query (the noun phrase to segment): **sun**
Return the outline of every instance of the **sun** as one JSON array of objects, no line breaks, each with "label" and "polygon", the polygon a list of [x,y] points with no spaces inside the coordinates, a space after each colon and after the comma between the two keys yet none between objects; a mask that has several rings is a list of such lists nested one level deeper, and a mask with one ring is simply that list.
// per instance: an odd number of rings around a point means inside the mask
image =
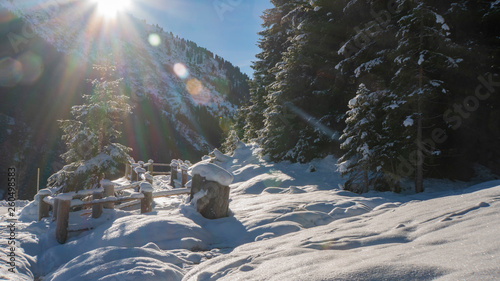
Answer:
[{"label": "sun", "polygon": [[132,1],[128,0],[93,0],[97,5],[97,12],[104,17],[108,18],[112,18],[116,17],[117,13],[121,11],[127,10],[130,6]]}]

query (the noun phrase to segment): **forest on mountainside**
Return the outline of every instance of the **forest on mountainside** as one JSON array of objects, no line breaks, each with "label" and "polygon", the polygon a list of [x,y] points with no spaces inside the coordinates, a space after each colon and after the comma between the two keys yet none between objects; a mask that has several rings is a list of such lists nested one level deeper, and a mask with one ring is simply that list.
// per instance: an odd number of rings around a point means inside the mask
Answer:
[{"label": "forest on mountainside", "polygon": [[373,189],[398,191],[402,180],[416,178],[416,185],[421,187],[421,178],[430,177],[467,180],[474,176],[474,166],[480,163],[500,175],[500,98],[497,93],[500,89],[500,1],[354,0],[301,0],[295,1],[271,0],[274,7],[264,12],[259,44],[261,51],[253,65],[255,73],[251,82],[251,102],[240,110],[234,130],[241,140],[258,142],[273,161],[286,160],[303,162],[332,153],[339,157],[339,171],[348,178],[346,187],[359,192]]}]

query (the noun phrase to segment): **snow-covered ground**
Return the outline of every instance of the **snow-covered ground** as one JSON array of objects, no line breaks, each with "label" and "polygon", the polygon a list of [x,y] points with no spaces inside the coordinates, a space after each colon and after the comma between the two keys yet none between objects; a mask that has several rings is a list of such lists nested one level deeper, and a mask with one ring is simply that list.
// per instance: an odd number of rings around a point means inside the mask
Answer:
[{"label": "snow-covered ground", "polygon": [[[500,181],[492,181],[468,187],[471,183],[452,183],[445,181],[429,181],[427,191],[421,194],[370,193],[359,195],[343,191],[338,186],[343,182],[335,171],[336,159],[329,157],[309,164],[271,163],[260,158],[253,144],[239,147],[233,156],[215,162],[235,175],[231,188],[230,217],[217,220],[207,220],[197,213],[185,196],[155,199],[154,212],[141,215],[138,209],[106,211],[101,218],[94,220],[88,218],[88,212],[72,213],[70,229],[92,228],[88,231],[71,232],[67,244],[61,245],[55,241],[54,223],[47,219],[36,223],[36,206],[32,203],[24,208],[17,222],[16,240],[21,248],[16,249],[18,274],[11,275],[2,261],[0,277],[9,280],[31,280],[35,277],[46,280],[317,280],[500,280]],[[5,252],[7,248],[7,226],[2,218],[0,248]],[[155,189],[165,189],[168,177],[155,177]],[[0,259],[5,260],[7,255],[3,254]]]}]

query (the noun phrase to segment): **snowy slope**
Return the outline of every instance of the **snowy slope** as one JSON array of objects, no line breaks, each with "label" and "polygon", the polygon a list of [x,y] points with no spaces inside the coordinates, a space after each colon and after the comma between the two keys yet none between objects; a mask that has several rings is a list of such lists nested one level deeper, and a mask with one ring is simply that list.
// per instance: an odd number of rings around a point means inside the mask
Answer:
[{"label": "snowy slope", "polygon": [[[234,173],[234,181],[231,187],[230,217],[217,220],[208,220],[201,217],[183,196],[156,199],[153,213],[141,215],[138,210],[126,211],[106,211],[100,219],[92,220],[82,213],[72,213],[70,228],[92,227],[91,231],[71,232],[67,244],[59,245],[54,238],[54,223],[47,219],[40,222],[31,221],[36,217],[36,206],[32,203],[23,209],[18,225],[19,256],[25,265],[18,276],[46,276],[42,280],[299,280],[494,280],[500,278],[500,241],[498,235],[500,228],[500,181],[487,182],[467,188],[465,183],[428,182],[432,188],[421,194],[368,193],[361,196],[340,190],[337,185],[343,182],[334,171],[335,159],[330,157],[312,162],[316,172],[311,172],[310,164],[270,163],[258,156],[259,149],[253,145],[240,146],[233,156],[214,162]],[[167,188],[168,176],[155,177],[155,189]],[[0,244],[5,250],[5,241],[1,240]],[[2,267],[3,278],[8,276]]]},{"label": "snowy slope", "polygon": [[[77,64],[91,66],[96,63],[102,63],[105,58],[116,65],[119,76],[124,78],[124,84],[130,88],[133,100],[140,100],[146,97],[154,101],[168,119],[172,120],[177,132],[198,150],[203,151],[210,147],[206,139],[193,128],[193,107],[204,106],[213,117],[231,117],[235,114],[237,106],[228,100],[229,86],[235,83],[247,83],[243,80],[232,82],[228,76],[228,69],[223,59],[214,59],[214,54],[194,43],[175,36],[158,26],[150,25],[130,15],[122,15],[116,23],[103,21],[92,14],[92,1],[43,0],[23,1],[0,0],[0,8],[5,8],[23,19],[34,32],[58,50],[71,56],[71,62],[60,67],[66,67],[68,72],[72,71]],[[150,44],[150,36],[160,39],[160,45]],[[177,63],[183,71],[176,73],[173,68]],[[22,44],[27,44],[25,37],[16,37],[23,39]]]}]

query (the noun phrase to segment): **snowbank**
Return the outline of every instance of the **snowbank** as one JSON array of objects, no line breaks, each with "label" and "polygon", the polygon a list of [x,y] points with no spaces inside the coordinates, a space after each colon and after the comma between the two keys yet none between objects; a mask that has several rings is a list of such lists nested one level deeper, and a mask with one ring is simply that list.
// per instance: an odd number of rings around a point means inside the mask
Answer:
[{"label": "snowbank", "polygon": [[181,280],[183,276],[181,267],[188,261],[178,257],[174,254],[162,252],[160,248],[152,242],[142,247],[133,248],[121,247],[105,247],[90,251],[79,256],[71,260],[55,272],[45,277],[49,280],[56,281],[87,280],[143,280],[147,281],[166,280]]}]

